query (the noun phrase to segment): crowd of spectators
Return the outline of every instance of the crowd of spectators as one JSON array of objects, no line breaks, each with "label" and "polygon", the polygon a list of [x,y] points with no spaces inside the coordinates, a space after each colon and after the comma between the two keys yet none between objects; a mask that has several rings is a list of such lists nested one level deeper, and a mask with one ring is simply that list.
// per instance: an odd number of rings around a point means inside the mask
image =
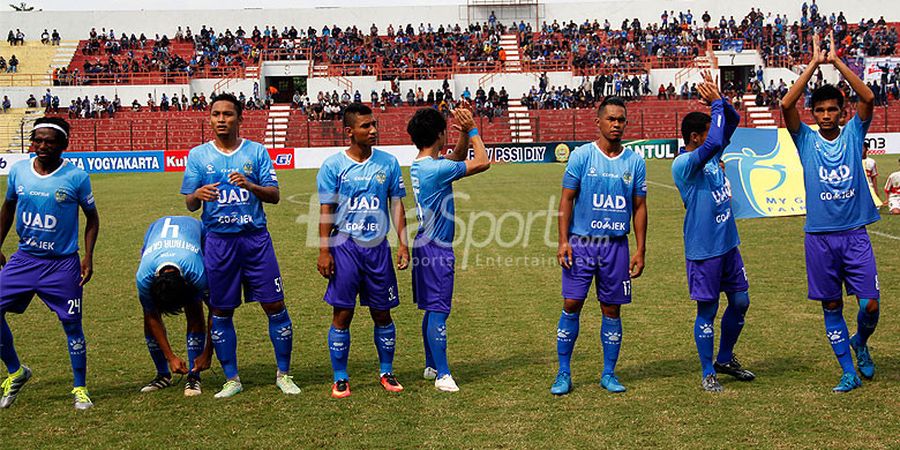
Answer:
[{"label": "crowd of spectators", "polygon": [[14,31],[10,29],[7,36],[7,41],[10,46],[23,46],[25,42],[25,35],[19,28]]},{"label": "crowd of spectators", "polygon": [[538,86],[533,86],[522,98],[522,104],[530,109],[552,109],[591,108],[604,97],[612,95],[622,97],[628,100],[634,100],[646,95],[650,95],[649,78],[646,74],[638,75],[628,75],[616,72],[610,75],[601,74],[594,77],[582,76],[580,84],[572,87],[566,86],[550,86],[549,78],[545,72],[540,77]]}]

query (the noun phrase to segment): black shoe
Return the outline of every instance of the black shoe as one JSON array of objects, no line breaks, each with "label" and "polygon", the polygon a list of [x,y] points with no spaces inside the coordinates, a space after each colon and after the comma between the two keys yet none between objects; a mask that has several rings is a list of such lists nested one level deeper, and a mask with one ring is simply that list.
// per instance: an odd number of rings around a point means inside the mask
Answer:
[{"label": "black shoe", "polygon": [[743,368],[737,358],[734,355],[729,363],[722,364],[718,362],[714,362],[714,368],[717,373],[730,375],[740,381],[751,381],[755,379],[755,375],[750,371]]},{"label": "black shoe", "polygon": [[710,374],[703,378],[701,382],[701,385],[704,390],[708,392],[722,392],[723,388],[717,379],[716,374]]},{"label": "black shoe", "polygon": [[142,388],[140,392],[144,393],[156,391],[164,389],[170,387],[172,384],[171,380],[171,376],[167,375],[158,375],[146,385]]}]

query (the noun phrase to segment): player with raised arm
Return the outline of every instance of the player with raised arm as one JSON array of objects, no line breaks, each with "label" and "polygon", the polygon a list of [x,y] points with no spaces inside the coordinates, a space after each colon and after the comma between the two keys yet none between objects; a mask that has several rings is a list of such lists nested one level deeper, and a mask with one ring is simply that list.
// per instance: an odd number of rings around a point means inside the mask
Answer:
[{"label": "player with raised arm", "polygon": [[[195,218],[183,216],[167,216],[154,221],[145,233],[136,280],[138,295],[143,311],[145,340],[157,372],[156,377],[142,388],[140,392],[152,392],[171,386],[172,372],[188,375],[184,390],[184,396],[196,396],[201,394],[200,372],[208,368],[212,353],[212,346],[207,340],[206,322],[202,304],[207,294],[207,283],[202,254],[203,229],[201,223]],[[187,324],[186,341],[187,363],[174,353],[169,342],[162,315],[180,315],[184,311]]]},{"label": "player with raised arm", "polygon": [[[850,348],[855,350],[859,371],[866,378],[874,377],[875,367],[866,344],[875,329],[879,318],[879,290],[876,263],[866,227],[880,218],[869,190],[862,162],[863,142],[873,116],[874,94],[858,76],[837,56],[834,38],[831,34],[829,51],[822,50],[818,36],[813,37],[813,55],[807,67],[783,98],[781,104],[786,125],[797,148],[804,173],[806,200],[805,248],[809,299],[822,302],[826,334],[843,371],[842,377],[833,390],[837,392],[847,392],[863,385],[854,368]],[[847,81],[858,97],[857,112],[841,130],[839,126],[844,114],[844,95],[836,86],[824,85],[812,92],[810,103],[818,131],[801,122],[797,103],[818,66],[831,63]],[[850,338],[843,314],[843,298],[842,285],[846,285],[848,295],[857,295],[859,305],[857,333]]]},{"label": "player with raised arm", "polygon": [[[412,283],[414,302],[425,312],[422,321],[422,334],[425,352],[425,379],[434,379],[436,390],[454,392],[460,390],[450,372],[447,355],[447,320],[450,314],[454,283],[455,261],[453,250],[455,209],[452,184],[456,180],[483,172],[490,168],[490,162],[471,112],[463,108],[453,109],[454,127],[460,134],[454,151],[443,158],[440,154],[446,143],[446,120],[435,108],[421,108],[408,123],[407,131],[419,151],[409,170],[416,203],[419,228],[412,246]],[[467,159],[470,142],[474,150],[474,159]]]},{"label": "player with raised arm", "polygon": [[350,344],[350,325],[355,311],[357,295],[362,306],[367,306],[374,323],[374,340],[380,364],[380,383],[386,391],[399,392],[404,389],[393,374],[393,366],[396,332],[390,310],[400,304],[396,275],[392,266],[391,250],[386,238],[392,218],[399,239],[396,266],[401,271],[410,265],[405,213],[402,199],[406,194],[399,163],[392,154],[373,148],[377,141],[377,123],[371,109],[361,103],[353,103],[346,108],[343,117],[344,131],[350,140],[350,147],[328,158],[318,172],[317,183],[320,206],[320,250],[317,262],[318,272],[329,280],[324,299],[333,309],[332,323],[327,337],[333,371],[332,398],[344,398],[351,395],[347,367]]},{"label": "player with raised arm", "polygon": [[[697,314],[694,323],[694,338],[702,368],[701,385],[705,391],[718,392],[723,390],[716,373],[725,373],[743,381],[752,381],[756,375],[742,367],[734,355],[733,350],[744,324],[745,314],[749,307],[748,284],[743,261],[739,249],[740,241],[731,206],[731,194],[721,163],[721,157],[740,121],[740,117],[732,105],[719,93],[717,85],[708,72],[704,72],[704,81],[697,85],[701,99],[711,107],[711,116],[701,112],[688,113],[681,122],[681,131],[685,144],[684,151],[674,161],[671,170],[686,210],[683,229],[688,286],[691,299],[697,302]],[[726,294],[728,305],[722,317],[719,352],[714,362],[714,323],[722,291]]]},{"label": "player with raised arm", "polygon": [[888,206],[889,214],[896,215],[900,214],[900,171],[895,171],[887,178],[884,190],[886,197],[884,205]]},{"label": "player with raised arm", "polygon": [[[62,158],[63,151],[68,147],[70,128],[65,120],[58,118],[41,118],[36,120],[30,136],[30,151],[35,154],[35,158],[17,163],[10,170],[5,200],[0,208],[0,247],[15,221],[19,241],[18,250],[7,260],[0,251],[0,358],[10,373],[0,385],[0,409],[12,406],[22,388],[32,376],[31,370],[20,362],[6,318],[6,312],[21,314],[26,310],[36,293],[57,316],[65,331],[74,379],[73,393],[75,409],[84,410],[93,406],[86,385],[86,342],[82,327],[83,286],[90,281],[93,273],[93,253],[99,230],[99,218],[88,174]],[[84,255],[79,264],[78,249],[79,207],[86,217],[84,236]]]},{"label": "player with raised arm", "polygon": [[[626,109],[624,101],[617,97],[609,97],[600,104],[595,120],[600,132],[598,139],[575,149],[568,162],[562,181],[562,194],[559,206],[559,240],[557,257],[562,269],[562,287],[563,307],[557,330],[558,374],[550,390],[553,395],[567,394],[572,388],[570,361],[579,330],[579,316],[591,285],[595,280],[602,313],[601,340],[603,351],[603,369],[600,386],[613,393],[623,392],[627,389],[620,383],[614,372],[618,358],[623,335],[620,315],[621,305],[631,303],[632,279],[640,276],[644,268],[647,224],[646,185],[646,170],[643,158],[633,151],[623,149],[622,138],[626,124]],[[628,235],[631,229],[629,221],[633,221],[636,246],[634,255],[629,255]]]},{"label": "player with raised arm", "polygon": [[209,286],[209,305],[212,314],[210,336],[227,381],[215,398],[232,397],[242,391],[237,362],[237,338],[233,322],[234,310],[240,306],[243,292],[244,302],[258,302],[268,318],[268,331],[274,350],[277,367],[275,384],[284,394],[298,394],[300,390],[289,375],[292,349],[292,323],[284,302],[283,283],[262,203],[277,204],[281,198],[274,166],[266,149],[260,144],[240,137],[243,104],[230,94],[221,94],[211,100],[210,119],[216,139],[191,149],[188,157],[181,190],[189,211],[203,209],[201,219],[207,233],[203,247],[203,258]]}]

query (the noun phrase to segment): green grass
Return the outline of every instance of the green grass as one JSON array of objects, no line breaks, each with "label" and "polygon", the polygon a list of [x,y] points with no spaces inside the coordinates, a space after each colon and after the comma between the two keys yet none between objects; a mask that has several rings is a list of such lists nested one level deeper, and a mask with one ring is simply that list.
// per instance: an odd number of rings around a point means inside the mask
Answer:
[{"label": "green grass", "polygon": [[[220,369],[205,375],[204,396],[187,400],[179,388],[143,395],[137,390],[154,375],[144,342],[133,277],[145,227],[161,215],[185,213],[179,189],[181,174],[95,175],[92,179],[102,222],[95,260],[95,275],[84,294],[85,329],[89,344],[89,384],[96,408],[79,414],[71,407],[69,367],[62,330],[54,316],[36,299],[25,315],[9,317],[20,355],[36,374],[13,408],[0,411],[0,442],[7,448],[25,447],[358,448],[599,448],[614,447],[637,448],[899,448],[900,321],[892,305],[900,296],[900,259],[898,241],[873,234],[885,310],[871,344],[878,367],[877,379],[847,396],[829,392],[841,373],[824,335],[820,305],[806,299],[802,218],[738,221],[751,285],[751,305],[737,353],[759,377],[752,383],[724,382],[726,391],[718,396],[704,393],[699,386],[699,366],[692,338],[694,306],[687,298],[681,234],[683,210],[675,190],[650,185],[647,269],[634,284],[634,303],[623,310],[625,334],[618,374],[630,391],[613,397],[597,386],[602,359],[599,346],[600,310],[593,300],[586,305],[573,363],[575,391],[560,399],[547,392],[556,372],[555,329],[560,309],[560,270],[552,263],[556,248],[544,244],[545,233],[555,242],[555,222],[534,214],[557,201],[562,165],[502,165],[481,176],[459,182],[455,189],[472,197],[458,202],[459,216],[466,221],[481,210],[507,215],[500,232],[503,243],[513,240],[518,223],[512,214],[534,212],[527,245],[470,247],[466,268],[461,267],[464,249],[457,248],[458,268],[449,334],[451,366],[462,390],[454,395],[441,394],[420,377],[423,364],[419,312],[411,302],[409,272],[399,274],[402,304],[394,312],[398,333],[395,369],[407,391],[394,396],[379,388],[371,321],[363,310],[355,319],[350,363],[353,397],[339,402],[328,398],[331,378],[326,336],[332,310],[321,300],[326,283],[315,271],[316,249],[306,246],[309,199],[314,191],[315,171],[280,172],[283,202],[267,210],[295,328],[293,375],[304,392],[295,398],[281,395],[273,385],[275,368],[264,316],[257,305],[246,305],[236,312],[240,369],[246,392],[226,401],[211,398],[223,380]],[[668,161],[649,161],[648,176],[652,182],[671,184]],[[869,229],[900,237],[900,217],[885,217]],[[176,349],[184,351],[182,318],[167,320]],[[474,222],[473,240],[482,242],[492,227],[485,217]],[[877,158],[885,175],[896,166],[895,157]],[[850,301],[845,316],[855,330],[856,302]],[[14,231],[3,248],[7,256],[14,250]]]}]

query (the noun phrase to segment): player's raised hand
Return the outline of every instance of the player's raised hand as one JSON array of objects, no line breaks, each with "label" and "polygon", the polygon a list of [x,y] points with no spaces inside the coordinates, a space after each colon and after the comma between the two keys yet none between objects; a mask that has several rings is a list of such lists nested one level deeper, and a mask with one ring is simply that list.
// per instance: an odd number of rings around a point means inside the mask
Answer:
[{"label": "player's raised hand", "polygon": [[829,43],[830,47],[825,58],[825,62],[832,64],[838,59],[837,50],[834,39],[834,35],[833,30],[829,32]]},{"label": "player's raised hand", "polygon": [[821,44],[819,36],[815,33],[812,38],[813,46],[813,51],[812,58],[810,64],[818,65],[826,62],[826,56],[821,48]]},{"label": "player's raised hand", "polygon": [[397,270],[405,270],[409,266],[410,256],[408,247],[405,245],[400,245],[398,249],[397,256]]},{"label": "player's raised hand", "polygon": [[182,359],[176,356],[175,355],[172,359],[168,360],[168,362],[170,369],[173,373],[182,374],[187,374],[189,370],[186,362]]},{"label": "player's raised hand", "polygon": [[217,186],[220,185],[220,181],[215,183],[209,184],[202,186],[195,191],[195,197],[200,200],[205,202],[214,201],[218,196],[218,190]]},{"label": "player's raised hand", "polygon": [[463,133],[467,133],[475,127],[474,119],[471,111],[464,108],[455,108],[452,113],[454,117],[454,122],[453,127],[457,130]]},{"label": "player's raised hand", "polygon": [[244,175],[238,172],[233,172],[229,174],[228,179],[230,183],[236,186],[247,190],[250,183]]},{"label": "player's raised hand", "polygon": [[320,250],[319,256],[317,262],[317,268],[319,272],[322,276],[326,278],[330,278],[334,274],[335,270],[335,265],[333,257],[328,249]]},{"label": "player's raised hand", "polygon": [[91,280],[93,272],[93,263],[91,255],[85,255],[81,262],[81,280],[79,284],[80,286],[84,286]]},{"label": "player's raised hand", "polygon": [[558,250],[557,254],[558,262],[563,268],[568,269],[572,267],[573,260],[573,256],[572,249],[568,241],[564,241],[559,243]]},{"label": "player's raised hand", "polygon": [[631,278],[636,278],[640,277],[642,273],[645,266],[645,260],[644,253],[637,252],[631,257],[630,266],[630,274]]}]

